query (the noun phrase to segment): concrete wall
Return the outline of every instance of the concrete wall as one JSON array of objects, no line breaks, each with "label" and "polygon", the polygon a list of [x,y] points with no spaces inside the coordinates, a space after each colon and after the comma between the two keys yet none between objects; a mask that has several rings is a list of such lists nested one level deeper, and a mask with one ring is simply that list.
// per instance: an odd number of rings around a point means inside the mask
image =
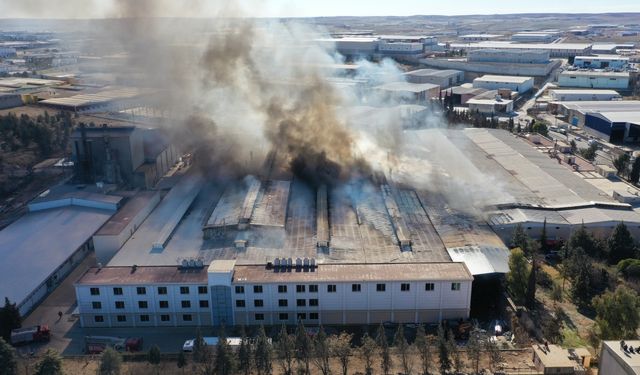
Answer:
[{"label": "concrete wall", "polygon": [[552,61],[547,64],[526,64],[504,63],[492,63],[468,62],[465,60],[453,60],[430,58],[425,59],[421,59],[420,63],[430,67],[434,67],[444,69],[455,69],[469,72],[523,76],[547,76],[555,67],[560,65],[561,61]]},{"label": "concrete wall", "polygon": [[629,85],[629,77],[615,77],[603,76],[596,74],[590,76],[573,74],[570,72],[564,72],[559,75],[558,81],[558,85],[564,87],[577,87],[590,88],[613,89],[627,89]]}]

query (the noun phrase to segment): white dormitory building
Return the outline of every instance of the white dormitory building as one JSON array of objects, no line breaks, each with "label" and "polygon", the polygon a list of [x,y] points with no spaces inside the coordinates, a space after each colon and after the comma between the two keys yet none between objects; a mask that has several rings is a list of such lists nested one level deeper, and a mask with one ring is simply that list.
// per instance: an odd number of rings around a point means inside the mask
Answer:
[{"label": "white dormitory building", "polygon": [[473,88],[481,88],[491,90],[509,89],[520,94],[527,92],[533,88],[534,80],[532,77],[511,76],[487,75],[473,79]]},{"label": "white dormitory building", "polygon": [[175,266],[109,267],[89,269],[75,285],[81,323],[82,327],[170,326],[233,325],[237,324],[254,325],[294,324],[299,320],[309,324],[377,324],[387,321],[406,323],[437,322],[443,319],[468,318],[473,277],[464,263],[346,264],[316,264],[305,261],[294,262],[292,266],[266,265],[241,265],[232,260],[213,260],[208,268],[202,265],[191,268]]}]

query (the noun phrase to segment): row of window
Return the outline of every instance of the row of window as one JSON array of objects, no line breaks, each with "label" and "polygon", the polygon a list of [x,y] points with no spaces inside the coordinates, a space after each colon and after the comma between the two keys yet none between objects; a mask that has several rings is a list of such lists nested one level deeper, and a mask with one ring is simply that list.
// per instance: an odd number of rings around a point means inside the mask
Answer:
[{"label": "row of window", "polygon": [[[264,314],[260,313],[255,313],[254,316],[255,321],[264,321]],[[298,313],[296,314],[297,320],[306,320],[307,318],[307,313]],[[308,315],[308,319],[313,320],[318,320],[319,318],[319,314],[317,313],[309,313]],[[279,316],[279,320],[283,320],[284,321],[289,320],[289,314],[287,313],[280,313]]]},{"label": "row of window", "polygon": [[[136,293],[139,295],[147,295],[147,287],[136,287]],[[186,286],[180,286],[180,294],[185,295],[190,293],[190,287]],[[207,294],[208,292],[207,286],[197,286],[198,294]],[[113,287],[113,295],[123,295],[123,287]],[[167,287],[157,287],[157,293],[160,295],[166,295],[168,292]],[[100,288],[96,287],[90,287],[90,295],[100,295]]]},{"label": "row of window", "polygon": [[[199,300],[199,308],[209,308],[209,300]],[[115,301],[115,309],[125,309],[125,301]],[[98,301],[92,301],[92,309],[102,309],[102,303]],[[187,300],[183,300],[181,303],[181,308],[191,308],[191,301]],[[148,308],[148,301],[138,301],[138,308],[143,309]],[[165,300],[161,300],[159,303],[159,308],[169,308],[169,302]]]},{"label": "row of window", "polygon": [[[190,314],[182,314],[182,320],[187,322],[193,321],[193,316]],[[116,322],[127,322],[127,316],[125,315],[116,315]],[[160,315],[160,320],[163,322],[167,322],[171,321],[171,316],[167,314]],[[104,323],[104,316],[100,315],[93,316],[96,323]],[[150,316],[145,314],[139,316],[141,322],[150,322]]]},{"label": "row of window", "polygon": [[[260,284],[253,286],[253,293],[258,294],[263,293],[263,288]],[[411,283],[401,283],[400,287],[401,291],[410,291]],[[337,290],[337,285],[331,284],[327,286],[327,293],[335,293]],[[376,285],[376,291],[381,292],[386,291],[386,284],[380,283]],[[435,290],[435,283],[425,283],[425,291],[431,291]],[[245,294],[245,286],[236,286],[235,289],[236,294]],[[296,292],[300,293],[304,293],[306,289],[306,285],[296,285]],[[361,284],[352,284],[352,292],[361,292]],[[278,293],[287,293],[287,285],[278,285]],[[456,291],[460,290],[461,286],[460,283],[451,283],[451,290]],[[309,285],[309,292],[316,293],[318,292],[318,285]]]},{"label": "row of window", "polygon": [[[303,307],[307,306],[307,301],[304,299],[297,299],[295,304],[299,307]],[[265,302],[261,299],[254,299],[254,307],[263,307]],[[288,299],[279,299],[278,302],[279,307],[288,307]],[[236,300],[236,307],[241,308],[247,307],[245,300]],[[318,306],[319,304],[318,299],[309,299],[308,306]]]}]

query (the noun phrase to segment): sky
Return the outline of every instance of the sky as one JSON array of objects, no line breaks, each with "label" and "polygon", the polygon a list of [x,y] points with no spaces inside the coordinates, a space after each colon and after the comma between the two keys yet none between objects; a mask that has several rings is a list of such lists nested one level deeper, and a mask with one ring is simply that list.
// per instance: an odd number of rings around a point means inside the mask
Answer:
[{"label": "sky", "polygon": [[507,1],[503,0],[460,0],[454,1],[410,0],[223,0],[0,0],[0,18],[99,18],[124,16],[115,4],[136,2],[161,4],[151,16],[172,17],[212,17],[220,13],[223,8],[227,15],[230,8],[242,15],[261,17],[308,17],[331,16],[386,16],[431,15],[495,14],[518,13],[573,13],[640,12],[640,0],[615,0],[611,1],[593,0],[538,0],[534,1],[522,0]]}]

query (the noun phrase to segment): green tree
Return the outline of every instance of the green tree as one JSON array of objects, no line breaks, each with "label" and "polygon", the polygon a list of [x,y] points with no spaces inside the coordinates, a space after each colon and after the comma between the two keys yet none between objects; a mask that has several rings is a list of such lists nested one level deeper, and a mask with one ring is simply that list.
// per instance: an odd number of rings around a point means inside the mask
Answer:
[{"label": "green tree", "polygon": [[637,252],[634,241],[626,225],[621,221],[615,228],[607,242],[609,253],[609,264],[616,264],[623,259],[634,258]]},{"label": "green tree", "polygon": [[323,327],[321,325],[319,331],[313,341],[312,359],[317,368],[320,370],[323,375],[329,375],[331,371],[329,362],[331,355],[332,348],[331,347],[332,344],[326,334]]},{"label": "green tree", "polygon": [[630,161],[630,157],[629,154],[625,153],[613,160],[613,164],[617,171],[618,175],[619,175],[624,177],[627,173],[627,169]]},{"label": "green tree", "polygon": [[639,182],[640,178],[640,157],[636,157],[633,162],[632,164],[631,171],[629,175],[629,180],[632,184],[636,184]]},{"label": "green tree", "polygon": [[196,336],[194,340],[192,355],[194,362],[201,363],[205,360],[206,356],[206,350],[205,344],[201,330],[198,327],[196,330]]},{"label": "green tree", "polygon": [[370,375],[373,373],[373,369],[374,357],[377,349],[377,345],[374,339],[370,337],[367,333],[365,333],[360,347],[359,352],[363,361],[364,365],[364,375]]},{"label": "green tree", "polygon": [[520,248],[526,255],[529,250],[529,238],[521,224],[517,224],[514,230],[512,237],[512,248]]},{"label": "green tree", "polygon": [[497,345],[497,343],[491,340],[485,340],[485,349],[488,355],[490,368],[492,373],[493,373],[495,369],[499,368],[502,361],[503,360],[502,355]]},{"label": "green tree", "polygon": [[214,370],[217,375],[230,375],[235,373],[237,364],[236,361],[235,354],[232,349],[228,342],[224,326],[222,326],[218,334],[218,343],[216,347],[216,352]]},{"label": "green tree", "polygon": [[178,354],[177,360],[176,364],[178,368],[182,370],[182,373],[184,373],[184,368],[186,367],[187,363],[187,359],[185,354],[184,351],[180,351]]},{"label": "green tree", "polygon": [[454,336],[451,330],[449,330],[448,335],[447,345],[449,349],[449,353],[451,357],[451,363],[455,373],[458,374],[462,371],[463,363],[459,349],[454,339]]},{"label": "green tree", "polygon": [[407,341],[404,333],[403,324],[399,324],[396,332],[394,338],[394,345],[396,349],[400,356],[400,361],[404,374],[409,374],[412,372],[413,366],[411,348]]},{"label": "green tree", "polygon": [[156,374],[159,374],[159,366],[161,359],[161,353],[159,348],[157,345],[153,345],[150,349],[147,355],[147,361],[154,366],[156,370]]},{"label": "green tree", "polygon": [[341,366],[342,371],[342,375],[347,375],[349,362],[353,351],[351,344],[352,339],[354,335],[343,332],[338,335],[332,335],[329,340],[329,346],[331,350],[332,355],[337,358]]},{"label": "green tree", "polygon": [[577,248],[582,248],[586,253],[588,255],[592,257],[603,257],[604,251],[602,244],[598,241],[587,231],[583,223],[571,236],[567,245],[569,253],[568,256]]},{"label": "green tree", "polygon": [[120,353],[111,348],[108,348],[102,353],[98,370],[98,375],[116,375],[120,374],[122,362],[122,357]]},{"label": "green tree", "polygon": [[578,148],[577,147],[577,143],[573,139],[570,141],[571,153],[575,153],[576,152]]},{"label": "green tree", "polygon": [[532,132],[540,134],[546,137],[548,137],[548,128],[546,124],[542,122],[538,121],[533,123],[531,128]]},{"label": "green tree", "polygon": [[571,294],[575,303],[582,307],[588,306],[594,294],[594,287],[591,273],[592,267],[592,263],[590,259],[586,254],[582,248],[578,248],[573,251],[571,256],[568,260],[567,271],[572,279]]},{"label": "green tree", "polygon": [[536,297],[535,299],[536,292],[536,288],[537,284],[536,284],[538,269],[536,254],[534,254],[533,257],[528,279],[525,301],[527,308],[531,309],[535,309],[535,305]]},{"label": "green tree", "polygon": [[513,298],[519,303],[523,303],[526,295],[528,282],[529,273],[530,273],[527,261],[522,250],[518,248],[512,249],[509,259],[509,272],[507,275],[507,284]]},{"label": "green tree", "polygon": [[421,369],[421,373],[424,375],[429,375],[433,359],[432,352],[432,339],[427,336],[423,325],[420,323],[416,332],[416,338],[414,344],[418,353],[420,359]]},{"label": "green tree", "polygon": [[295,338],[296,348],[296,360],[297,360],[299,369],[302,369],[306,375],[310,375],[309,364],[310,366],[310,359],[313,349],[311,340],[301,320],[300,319],[296,328]]},{"label": "green tree", "polygon": [[616,288],[615,292],[607,292],[593,299],[593,305],[596,311],[596,323],[598,327],[599,337],[603,340],[633,339],[637,337],[637,330],[640,324],[640,301],[636,292],[622,285]]},{"label": "green tree", "polygon": [[35,375],[63,375],[62,364],[62,360],[59,354],[54,350],[48,348],[41,360],[37,363]]},{"label": "green tree", "polygon": [[383,374],[388,375],[390,371],[393,364],[389,346],[387,339],[385,330],[383,325],[380,323],[377,334],[376,338],[376,342],[378,346],[380,353],[381,368],[383,372]]},{"label": "green tree", "polygon": [[0,375],[17,375],[17,361],[15,349],[4,340],[5,339],[0,338]]},{"label": "green tree", "polygon": [[467,345],[467,354],[468,358],[472,365],[475,374],[479,374],[479,368],[480,360],[482,357],[482,340],[480,330],[474,329],[471,333],[468,340]]},{"label": "green tree", "polygon": [[598,147],[596,143],[591,144],[588,148],[582,149],[579,150],[579,154],[584,158],[590,161],[594,161],[597,154],[597,151]]},{"label": "green tree", "polygon": [[241,333],[241,343],[238,352],[238,360],[239,364],[238,369],[243,375],[250,375],[252,369],[253,359],[252,346],[246,334],[245,327],[242,325],[240,329]]},{"label": "green tree", "polygon": [[439,356],[439,366],[441,374],[445,374],[448,372],[452,365],[450,357],[450,348],[446,333],[441,323],[438,328],[437,335],[437,344]]},{"label": "green tree", "polygon": [[257,338],[256,342],[255,359],[255,364],[256,370],[258,375],[270,375],[272,371],[272,349],[271,344],[265,333],[264,326],[261,325],[259,329]]},{"label": "green tree", "polygon": [[6,342],[10,342],[11,334],[12,329],[21,328],[22,319],[18,308],[15,303],[11,303],[7,297],[5,297],[5,303],[4,307],[0,308],[0,330],[1,336]]},{"label": "green tree", "polygon": [[275,351],[277,356],[284,375],[293,375],[293,364],[295,353],[295,341],[293,337],[287,332],[287,328],[285,324],[283,324],[277,338],[275,345]]}]

